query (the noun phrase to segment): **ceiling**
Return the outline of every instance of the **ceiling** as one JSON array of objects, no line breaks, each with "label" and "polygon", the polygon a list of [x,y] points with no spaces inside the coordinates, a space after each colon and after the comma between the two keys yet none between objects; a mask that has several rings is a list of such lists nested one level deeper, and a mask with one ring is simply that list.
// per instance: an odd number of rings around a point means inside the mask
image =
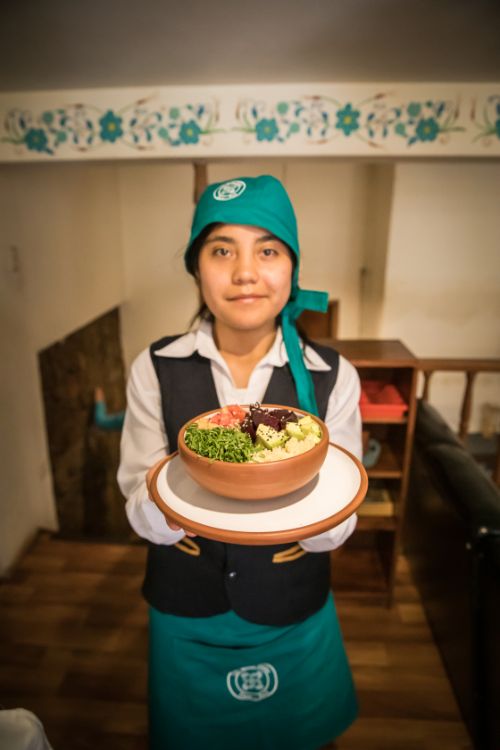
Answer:
[{"label": "ceiling", "polygon": [[0,5],[0,91],[135,86],[311,82],[459,81],[463,82],[500,81],[500,0],[241,0],[77,0],[11,0]]}]

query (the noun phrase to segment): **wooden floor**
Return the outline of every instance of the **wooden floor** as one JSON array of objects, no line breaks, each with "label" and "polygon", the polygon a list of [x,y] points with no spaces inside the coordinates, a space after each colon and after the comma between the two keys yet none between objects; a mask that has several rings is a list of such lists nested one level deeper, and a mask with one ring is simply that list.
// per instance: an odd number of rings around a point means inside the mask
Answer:
[{"label": "wooden floor", "polygon": [[[9,580],[0,584],[0,704],[6,708],[22,706],[38,714],[55,750],[146,750],[146,700],[147,622],[146,607],[139,594],[145,555],[144,547],[59,541],[41,534]],[[334,555],[336,601],[361,705],[360,718],[337,743],[339,750],[471,750],[471,746],[404,560],[399,561],[396,602],[391,611],[385,607],[375,573],[377,565],[369,550],[342,550]]]}]

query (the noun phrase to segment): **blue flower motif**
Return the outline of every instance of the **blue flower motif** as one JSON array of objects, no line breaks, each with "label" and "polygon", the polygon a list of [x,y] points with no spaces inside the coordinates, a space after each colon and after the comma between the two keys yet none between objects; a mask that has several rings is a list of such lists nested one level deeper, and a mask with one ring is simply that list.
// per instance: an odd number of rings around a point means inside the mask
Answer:
[{"label": "blue flower motif", "polygon": [[182,143],[188,144],[189,143],[198,143],[201,132],[202,132],[199,126],[195,120],[191,120],[182,124],[179,133],[179,137]]},{"label": "blue flower motif", "polygon": [[416,128],[416,134],[419,140],[424,141],[434,141],[439,133],[439,126],[434,118],[428,118],[426,119],[420,119],[420,120]]},{"label": "blue flower motif", "polygon": [[358,119],[361,113],[357,110],[353,110],[351,104],[349,103],[342,109],[338,110],[337,115],[337,123],[335,127],[343,131],[344,135],[348,136],[355,130],[359,129]]},{"label": "blue flower motif", "polygon": [[500,119],[497,119],[495,125],[497,139],[498,137],[500,140]]},{"label": "blue flower motif", "polygon": [[417,117],[420,113],[421,109],[421,105],[419,103],[415,102],[411,102],[407,107],[407,111],[410,117]]},{"label": "blue flower motif", "polygon": [[276,107],[277,111],[280,115],[284,115],[288,112],[289,106],[287,102],[279,102]]},{"label": "blue flower motif", "polygon": [[113,143],[123,135],[122,124],[122,118],[116,115],[110,110],[108,110],[105,115],[99,119],[99,124],[101,127],[100,136],[103,141],[108,141]]},{"label": "blue flower motif", "polygon": [[256,132],[257,140],[262,141],[266,140],[269,141],[273,141],[279,132],[279,129],[275,119],[273,118],[267,119],[263,118],[257,122],[255,128]]},{"label": "blue flower motif", "polygon": [[36,129],[32,128],[27,131],[25,136],[24,141],[28,149],[33,151],[42,152],[48,152],[48,140],[45,131],[42,129]]},{"label": "blue flower motif", "polygon": [[180,109],[176,107],[172,107],[169,111],[169,115],[171,119],[178,119],[180,115]]}]

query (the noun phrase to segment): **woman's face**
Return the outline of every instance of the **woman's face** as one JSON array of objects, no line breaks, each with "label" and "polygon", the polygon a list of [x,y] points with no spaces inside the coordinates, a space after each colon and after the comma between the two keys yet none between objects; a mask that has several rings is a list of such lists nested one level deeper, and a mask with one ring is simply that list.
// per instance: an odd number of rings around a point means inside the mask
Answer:
[{"label": "woman's face", "polygon": [[218,322],[232,329],[246,331],[272,327],[276,318],[286,304],[290,296],[293,265],[288,247],[264,229],[258,227],[243,225],[222,224],[215,227],[207,237],[200,251],[198,263],[198,278],[204,301]]}]

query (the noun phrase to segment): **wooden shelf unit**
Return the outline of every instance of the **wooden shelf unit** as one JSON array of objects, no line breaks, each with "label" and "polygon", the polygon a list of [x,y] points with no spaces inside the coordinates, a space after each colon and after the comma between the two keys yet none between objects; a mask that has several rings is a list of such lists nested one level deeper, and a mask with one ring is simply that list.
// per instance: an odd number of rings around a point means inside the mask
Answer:
[{"label": "wooden shelf unit", "polygon": [[368,478],[402,478],[403,470],[402,464],[400,459],[388,443],[382,442],[381,453],[377,463],[371,468],[367,469]]},{"label": "wooden shelf unit", "polygon": [[402,417],[398,417],[376,418],[363,418],[363,425],[376,424],[407,424],[407,416]]},{"label": "wooden shelf unit", "polygon": [[357,531],[371,531],[371,532],[379,530],[384,531],[390,531],[394,532],[396,529],[396,518],[393,516],[359,516],[357,526]]},{"label": "wooden shelf unit", "polygon": [[334,348],[357,368],[361,380],[374,380],[395,385],[408,405],[408,412],[402,417],[382,419],[374,418],[363,420],[363,428],[369,430],[371,436],[380,441],[382,448],[377,464],[367,470],[370,483],[386,489],[394,502],[394,512],[393,516],[381,515],[359,516],[357,529],[358,533],[353,538],[353,545],[360,535],[372,536],[381,558],[386,573],[388,604],[393,604],[396,565],[399,552],[414,435],[418,365],[418,359],[398,340],[337,340],[319,339],[320,343],[326,344]]}]

